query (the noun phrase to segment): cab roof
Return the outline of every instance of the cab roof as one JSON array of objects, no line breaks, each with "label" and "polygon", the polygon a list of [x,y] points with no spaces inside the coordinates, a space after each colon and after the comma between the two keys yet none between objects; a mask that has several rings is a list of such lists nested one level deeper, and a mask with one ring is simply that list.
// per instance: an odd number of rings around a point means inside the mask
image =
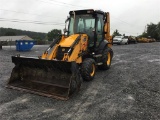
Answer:
[{"label": "cab roof", "polygon": [[106,13],[100,10],[86,9],[84,10],[77,10],[73,11],[75,10],[69,12],[70,15],[73,15],[75,11],[76,15],[83,14],[102,14]]}]

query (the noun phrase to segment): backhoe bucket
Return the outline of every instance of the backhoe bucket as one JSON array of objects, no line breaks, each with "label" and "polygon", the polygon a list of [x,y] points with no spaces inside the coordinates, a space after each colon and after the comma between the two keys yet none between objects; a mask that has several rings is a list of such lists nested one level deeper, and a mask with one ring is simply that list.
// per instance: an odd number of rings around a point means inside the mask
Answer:
[{"label": "backhoe bucket", "polygon": [[78,65],[74,62],[57,61],[51,60],[40,59],[36,58],[32,58],[20,57],[12,56],[12,61],[15,65],[15,66],[12,71],[11,76],[7,85],[7,87],[20,90],[45,96],[50,97],[51,97],[63,100],[67,100],[72,93],[78,90],[79,90],[81,84],[79,70]]}]

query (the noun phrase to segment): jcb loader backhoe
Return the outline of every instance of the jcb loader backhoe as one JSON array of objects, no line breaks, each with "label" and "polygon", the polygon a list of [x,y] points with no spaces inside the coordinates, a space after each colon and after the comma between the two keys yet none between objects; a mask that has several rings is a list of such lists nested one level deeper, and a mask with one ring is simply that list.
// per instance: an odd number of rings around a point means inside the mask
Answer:
[{"label": "jcb loader backhoe", "polygon": [[79,90],[82,82],[81,77],[86,81],[90,81],[94,78],[97,67],[102,70],[106,70],[110,68],[113,52],[111,48],[112,44],[112,38],[110,35],[110,20],[108,12],[97,11],[92,9],[87,10],[69,11],[70,16],[67,18],[66,23],[67,28],[64,29],[65,34],[54,40],[52,44],[48,47],[40,57],[35,58],[31,58],[23,57],[19,55],[15,56],[12,56],[12,61],[15,65],[12,71],[11,76],[7,85],[7,87],[41,95],[60,99],[64,100],[68,99],[70,95]]}]

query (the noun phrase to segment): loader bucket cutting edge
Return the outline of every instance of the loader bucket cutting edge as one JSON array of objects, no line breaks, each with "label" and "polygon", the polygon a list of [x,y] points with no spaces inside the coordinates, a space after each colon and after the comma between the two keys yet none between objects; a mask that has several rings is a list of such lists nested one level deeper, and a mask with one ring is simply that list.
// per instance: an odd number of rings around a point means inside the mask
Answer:
[{"label": "loader bucket cutting edge", "polygon": [[71,62],[57,61],[40,59],[36,58],[32,58],[18,57],[12,56],[12,61],[15,65],[15,66],[12,71],[11,76],[7,85],[8,88],[10,88],[28,92],[38,94],[44,96],[51,97],[63,100],[67,100],[71,94],[72,94],[77,90],[79,89],[81,84],[79,70],[78,66],[75,62]]}]

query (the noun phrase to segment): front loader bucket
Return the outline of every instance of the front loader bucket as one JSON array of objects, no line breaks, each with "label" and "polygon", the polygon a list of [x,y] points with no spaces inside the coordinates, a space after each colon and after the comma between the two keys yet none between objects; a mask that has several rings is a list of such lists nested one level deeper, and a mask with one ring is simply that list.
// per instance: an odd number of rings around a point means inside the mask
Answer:
[{"label": "front loader bucket", "polygon": [[11,76],[7,85],[8,88],[18,89],[19,90],[37,94],[49,97],[51,97],[63,100],[67,100],[71,94],[80,88],[81,83],[80,78],[79,69],[76,63],[74,62],[67,62],[61,61],[47,60],[35,58],[31,58],[19,57],[12,56],[12,61],[15,65],[15,66],[12,71]]}]

